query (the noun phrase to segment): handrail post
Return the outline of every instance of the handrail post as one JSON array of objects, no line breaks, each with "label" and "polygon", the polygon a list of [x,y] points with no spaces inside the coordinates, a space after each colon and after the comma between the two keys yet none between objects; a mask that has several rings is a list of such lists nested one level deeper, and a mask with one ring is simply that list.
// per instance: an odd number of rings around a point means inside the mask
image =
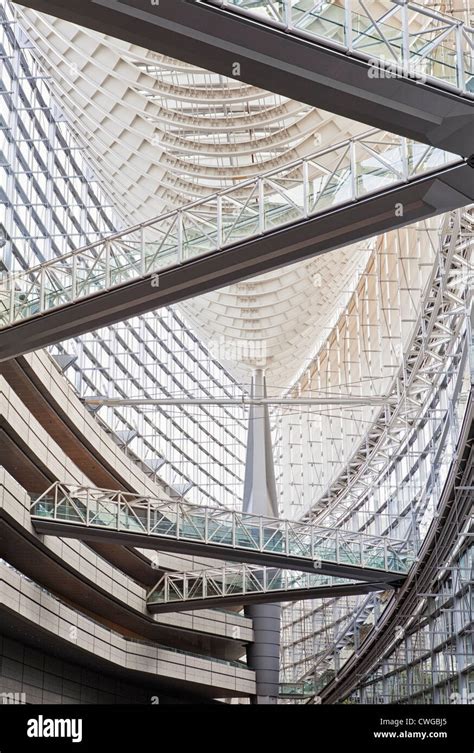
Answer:
[{"label": "handrail post", "polygon": [[222,204],[222,195],[217,194],[216,205],[216,230],[217,236],[216,240],[218,249],[222,248],[223,230]]},{"label": "handrail post", "polygon": [[[40,272],[39,297],[39,308],[40,312],[45,312],[45,283],[44,279],[45,275],[45,270],[43,267]],[[25,302],[28,303],[28,301]]]},{"label": "handrail post", "polygon": [[106,288],[110,287],[110,244],[107,239],[104,243],[105,247],[105,283],[104,287]]},{"label": "handrail post", "polygon": [[259,233],[263,234],[265,230],[265,224],[264,201],[264,181],[260,176],[257,180],[258,200],[259,224]]},{"label": "handrail post", "polygon": [[357,198],[357,163],[355,149],[355,143],[353,139],[350,139],[349,147],[350,167],[351,194],[352,201],[355,201]]},{"label": "handrail post", "polygon": [[77,296],[77,255],[74,255],[72,261],[71,285],[71,300],[74,302]]},{"label": "handrail post", "polygon": [[349,52],[352,52],[353,40],[352,15],[352,5],[351,0],[345,0],[344,7],[345,40],[345,44]]},{"label": "handrail post", "polygon": [[284,0],[284,20],[286,31],[289,31],[292,27],[292,9],[291,0]]},{"label": "handrail post", "polygon": [[8,277],[8,283],[10,287],[9,293],[10,291],[9,312],[9,323],[13,325],[15,313],[15,277]]},{"label": "handrail post", "polygon": [[183,262],[183,229],[182,216],[182,212],[180,209],[177,213],[177,259],[179,265]]},{"label": "handrail post", "polygon": [[410,174],[410,169],[408,155],[408,143],[406,137],[401,137],[401,152],[402,160],[403,178],[405,182],[408,182]]},{"label": "handrail post", "polygon": [[456,84],[461,91],[465,91],[465,75],[463,61],[463,27],[462,22],[459,21],[456,27],[455,33],[456,37]]},{"label": "handrail post", "polygon": [[146,274],[146,268],[145,247],[145,242],[144,229],[143,224],[140,229],[140,269],[143,276]]},{"label": "handrail post", "polygon": [[88,486],[86,489],[86,524],[88,528],[90,524],[90,489]]},{"label": "handrail post", "polygon": [[303,180],[303,207],[304,217],[307,218],[309,214],[309,167],[307,159],[304,159],[302,164]]},{"label": "handrail post", "polygon": [[408,5],[404,1],[401,7],[402,29],[402,69],[406,76],[410,74],[410,56],[409,33]]}]

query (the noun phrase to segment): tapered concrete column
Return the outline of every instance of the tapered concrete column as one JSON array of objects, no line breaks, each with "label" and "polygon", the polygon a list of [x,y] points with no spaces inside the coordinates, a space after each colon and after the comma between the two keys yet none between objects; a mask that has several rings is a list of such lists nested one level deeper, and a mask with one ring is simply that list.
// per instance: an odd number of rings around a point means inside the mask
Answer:
[{"label": "tapered concrete column", "polygon": [[[244,488],[243,511],[278,518],[278,510],[268,405],[252,405],[250,408]],[[248,647],[247,654],[248,665],[256,671],[256,684],[257,688],[256,703],[276,703],[278,698],[279,681],[281,604],[262,604],[245,607],[245,614],[253,620],[254,642]],[[265,379],[262,370],[257,370],[254,375],[252,386],[252,396],[256,398],[266,397]]]}]

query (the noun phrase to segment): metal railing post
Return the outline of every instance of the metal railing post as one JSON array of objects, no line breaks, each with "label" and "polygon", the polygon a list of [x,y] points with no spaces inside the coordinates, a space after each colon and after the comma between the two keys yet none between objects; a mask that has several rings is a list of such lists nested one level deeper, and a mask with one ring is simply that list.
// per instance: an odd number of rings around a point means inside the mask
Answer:
[{"label": "metal railing post", "polygon": [[259,233],[263,234],[265,230],[265,223],[264,200],[264,181],[261,177],[257,179],[258,199],[259,225]]},{"label": "metal railing post", "polygon": [[75,301],[77,296],[77,255],[74,255],[72,261],[71,284],[71,297],[72,301]]},{"label": "metal railing post", "polygon": [[59,486],[55,485],[54,490],[54,500],[53,515],[54,519],[57,519],[57,515],[58,497],[58,487]]},{"label": "metal railing post", "polygon": [[43,267],[40,272],[39,298],[39,308],[40,312],[45,312],[45,283],[44,285],[45,270]]},{"label": "metal railing post", "polygon": [[110,287],[110,244],[107,239],[105,242],[105,283],[104,287],[106,288]]},{"label": "metal railing post", "polygon": [[7,283],[9,286],[9,291],[7,287],[7,291],[9,292],[9,322],[11,325],[14,321],[14,311],[15,305],[14,307],[15,299],[15,283],[13,277],[7,278]]},{"label": "metal railing post", "polygon": [[409,170],[408,151],[408,143],[406,138],[402,136],[401,143],[402,169],[403,169],[403,178],[407,183],[409,179],[410,168]]},{"label": "metal railing post", "polygon": [[350,163],[350,170],[351,192],[351,197],[354,202],[357,198],[357,164],[355,150],[355,143],[353,139],[350,139],[349,149]]},{"label": "metal railing post", "polygon": [[146,274],[146,269],[145,246],[145,242],[144,229],[143,224],[140,229],[140,266],[141,274],[144,275]]},{"label": "metal railing post", "polygon": [[182,212],[178,210],[177,217],[177,260],[179,264],[183,262],[183,231],[182,216]]},{"label": "metal railing post", "polygon": [[284,23],[287,31],[292,28],[292,9],[291,0],[284,0]]},{"label": "metal railing post", "polygon": [[461,21],[459,21],[455,29],[456,43],[456,85],[461,91],[465,91],[465,74],[463,60],[463,26]]},{"label": "metal railing post", "polygon": [[402,31],[402,69],[407,76],[410,72],[410,55],[409,32],[408,4],[404,1],[401,7]]},{"label": "metal railing post", "polygon": [[303,206],[304,218],[308,217],[309,213],[309,167],[308,162],[305,158],[302,165],[303,179]]},{"label": "metal railing post", "polygon": [[90,523],[90,490],[87,486],[86,491],[86,498],[85,502],[86,506],[86,526],[89,527]]},{"label": "metal railing post", "polygon": [[352,14],[352,4],[351,0],[345,0],[344,6],[344,10],[345,40],[345,44],[349,52],[352,52],[353,42]]},{"label": "metal railing post", "polygon": [[216,202],[216,229],[217,237],[216,241],[218,250],[222,247],[223,232],[222,201],[222,195],[218,194]]}]

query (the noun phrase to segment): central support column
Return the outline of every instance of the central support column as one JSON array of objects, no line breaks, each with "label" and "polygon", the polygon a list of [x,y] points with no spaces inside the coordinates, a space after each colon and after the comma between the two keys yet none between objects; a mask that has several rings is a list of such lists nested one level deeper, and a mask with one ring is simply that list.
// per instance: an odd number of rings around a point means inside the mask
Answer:
[{"label": "central support column", "polygon": [[[243,511],[256,514],[278,518],[278,510],[268,405],[250,405],[243,503]],[[280,631],[281,609],[280,604],[262,604],[245,606],[245,614],[253,620],[254,642],[247,648],[247,658],[249,666],[256,671],[256,704],[276,703],[278,698],[280,653]],[[263,370],[255,370],[252,386],[252,398],[262,398],[267,396]]]}]

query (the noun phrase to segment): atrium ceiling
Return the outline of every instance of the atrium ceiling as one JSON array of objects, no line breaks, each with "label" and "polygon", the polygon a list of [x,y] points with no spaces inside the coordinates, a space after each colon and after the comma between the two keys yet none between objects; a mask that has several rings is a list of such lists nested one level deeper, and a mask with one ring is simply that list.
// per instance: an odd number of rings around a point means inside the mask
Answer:
[{"label": "atrium ceiling", "polygon": [[[311,107],[195,67],[56,18],[25,8],[18,10],[24,27],[42,58],[42,63],[66,116],[81,143],[85,146],[95,171],[126,223],[143,221],[251,177],[367,131],[365,125]],[[336,314],[347,302],[374,247],[374,240],[370,240],[189,300],[178,306],[185,319],[214,355],[245,385],[254,366],[265,366],[271,391],[280,392],[291,385],[327,334]]]}]

